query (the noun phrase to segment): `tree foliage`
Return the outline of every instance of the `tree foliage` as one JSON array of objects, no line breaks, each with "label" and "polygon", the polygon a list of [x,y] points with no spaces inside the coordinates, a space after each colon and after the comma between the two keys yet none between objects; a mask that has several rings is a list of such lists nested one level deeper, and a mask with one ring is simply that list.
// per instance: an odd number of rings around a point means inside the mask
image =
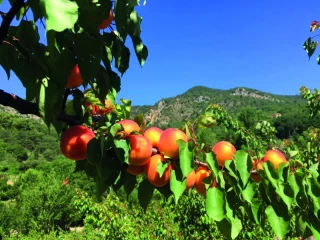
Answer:
[{"label": "tree foliage", "polygon": [[[14,106],[21,112],[35,114],[41,117],[49,128],[53,126],[59,134],[64,134],[70,126],[85,125],[95,136],[86,142],[86,158],[76,162],[76,171],[84,170],[96,182],[98,196],[110,193],[110,189],[118,193],[123,186],[128,197],[136,190],[139,203],[144,211],[148,210],[154,195],[160,193],[167,199],[174,196],[174,201],[177,205],[187,187],[187,178],[193,170],[205,169],[207,175],[196,184],[205,187],[201,194],[205,196],[205,213],[227,239],[236,239],[244,229],[249,237],[254,233],[254,228],[245,228],[244,222],[262,226],[270,226],[275,236],[282,238],[289,236],[307,237],[313,234],[316,239],[320,237],[320,176],[319,163],[317,158],[320,154],[317,146],[318,130],[314,129],[304,151],[300,151],[289,146],[279,150],[286,160],[276,165],[270,159],[260,160],[268,149],[278,149],[275,137],[276,130],[268,120],[261,120],[253,128],[251,120],[247,118],[249,112],[243,112],[240,117],[242,123],[232,117],[220,105],[210,104],[195,121],[188,121],[175,133],[183,135],[187,140],[179,139],[172,142],[169,146],[177,144],[178,158],[169,156],[159,149],[155,149],[159,162],[154,170],[155,178],[169,177],[166,184],[156,186],[144,168],[145,173],[138,177],[129,173],[131,154],[134,148],[133,135],[144,135],[146,125],[143,115],[137,115],[134,120],[139,125],[137,129],[128,133],[123,124],[119,124],[119,120],[130,119],[131,101],[121,99],[121,104],[115,104],[116,97],[121,88],[121,76],[128,70],[131,53],[126,45],[127,39],[131,38],[135,54],[142,67],[148,57],[148,50],[141,40],[141,18],[135,9],[141,1],[118,0],[114,2],[107,0],[86,1],[54,0],[26,1],[16,0],[2,22],[0,30],[0,63],[9,78],[11,70],[17,75],[26,90],[26,100],[0,91],[1,103]],[[38,227],[47,231],[60,215],[60,219],[67,219],[73,208],[68,201],[68,191],[63,191],[60,184],[47,186],[45,180],[47,176],[30,169],[22,178],[23,182],[42,181],[44,184],[22,192],[17,202],[18,210],[30,212],[30,219],[42,220]],[[236,142],[232,157],[225,158],[222,164],[220,157],[211,146],[198,141],[196,132],[200,129],[214,128],[222,125],[226,132],[232,132]],[[108,212],[103,206],[83,205],[80,199],[78,207],[90,212],[85,220],[98,228],[114,217],[113,215],[96,216],[96,212],[103,214]],[[77,67],[80,73],[83,87],[91,87],[85,91],[81,91],[78,87],[66,88],[71,74]],[[311,114],[318,113],[317,91],[313,94],[302,88],[303,97],[308,98]],[[40,204],[54,213],[49,215],[43,208],[30,209],[29,204],[37,194]],[[109,26],[107,31],[99,31],[101,22],[113,16],[115,27]],[[45,29],[47,42],[40,44],[39,27],[35,21],[40,21]],[[317,44],[308,39],[304,45],[310,58]],[[60,212],[56,201],[60,194],[65,212]],[[20,20],[19,26],[9,26],[14,15]],[[93,106],[98,106],[105,114],[95,114],[91,112]],[[113,214],[122,216],[123,210],[118,205]],[[25,16],[27,11],[32,11],[33,20],[27,20]],[[112,104],[112,111],[106,110],[106,99]],[[12,145],[9,151],[16,152],[21,150]],[[125,228],[121,233],[125,234],[135,229]],[[119,204],[118,200],[108,197],[108,201]],[[23,154],[18,156],[22,162],[27,157]],[[155,152],[150,146],[150,155],[147,161]],[[67,100],[71,95],[71,100],[67,110]],[[33,225],[32,220],[21,225]],[[115,229],[109,228],[114,233]]]}]

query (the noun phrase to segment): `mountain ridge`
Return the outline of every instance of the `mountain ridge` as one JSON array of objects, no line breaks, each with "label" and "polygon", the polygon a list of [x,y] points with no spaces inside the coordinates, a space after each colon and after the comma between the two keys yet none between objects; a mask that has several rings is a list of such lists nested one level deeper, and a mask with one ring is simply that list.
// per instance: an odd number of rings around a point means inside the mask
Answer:
[{"label": "mountain ridge", "polygon": [[284,112],[293,107],[305,105],[306,101],[300,98],[300,95],[288,95],[274,94],[250,88],[242,87],[237,87],[226,90],[210,88],[205,86],[196,86],[191,88],[183,93],[179,94],[174,97],[164,98],[160,100],[153,105],[140,105],[132,106],[132,116],[136,115],[140,113],[144,114],[147,124],[155,125],[163,127],[177,127],[182,125],[184,119],[193,119],[203,112],[208,105],[212,103],[218,104],[225,108],[231,115],[237,113],[241,108],[248,107],[252,107],[265,112],[271,117],[274,116],[282,116],[279,112]]}]

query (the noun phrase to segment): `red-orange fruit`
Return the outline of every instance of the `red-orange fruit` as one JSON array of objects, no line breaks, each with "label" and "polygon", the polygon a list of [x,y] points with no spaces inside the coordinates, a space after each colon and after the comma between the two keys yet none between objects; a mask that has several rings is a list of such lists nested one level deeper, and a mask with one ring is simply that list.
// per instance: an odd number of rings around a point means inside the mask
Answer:
[{"label": "red-orange fruit", "polygon": [[130,164],[131,165],[140,166],[145,165],[149,160],[152,154],[152,146],[149,140],[145,137],[141,135],[129,135],[128,138],[130,142],[129,165]]},{"label": "red-orange fruit", "polygon": [[68,81],[66,87],[67,89],[71,89],[80,87],[82,85],[83,81],[78,65],[77,63],[72,70],[68,78]]},{"label": "red-orange fruit", "polygon": [[186,177],[186,191],[187,191],[195,185],[196,174],[194,170],[192,170]]},{"label": "red-orange fruit", "polygon": [[99,30],[105,29],[106,28],[110,25],[113,20],[113,12],[114,11],[110,10],[108,18],[104,19],[98,27]]},{"label": "red-orange fruit", "polygon": [[133,175],[138,175],[144,173],[145,165],[140,166],[130,165],[129,165],[127,169],[127,173],[128,172]]},{"label": "red-orange fruit", "polygon": [[76,125],[71,127],[62,134],[60,144],[60,149],[64,156],[70,159],[75,160],[83,160],[87,158],[86,154],[88,142],[95,137],[95,135],[92,130],[84,126],[80,125]]},{"label": "red-orange fruit", "polygon": [[269,150],[267,151],[266,151],[265,155],[262,159],[263,162],[269,161],[274,164],[275,169],[278,169],[279,164],[286,162],[287,162],[287,160],[283,153],[277,150]]},{"label": "red-orange fruit", "polygon": [[226,161],[228,160],[232,160],[236,151],[236,148],[229,142],[225,141],[221,141],[214,145],[214,146],[212,149],[212,151],[216,154],[216,158],[218,162],[219,166],[224,166]]},{"label": "red-orange fruit", "polygon": [[157,147],[158,145],[159,140],[161,135],[163,131],[163,130],[159,129],[161,128],[155,127],[151,127],[149,128],[144,132],[144,136],[149,139],[152,145],[152,147]]},{"label": "red-orange fruit", "polygon": [[172,168],[171,163],[160,178],[160,176],[156,169],[158,164],[161,162],[165,162],[165,161],[164,157],[160,154],[156,154],[151,157],[149,162],[145,165],[145,174],[147,179],[153,186],[158,187],[162,187],[168,183],[169,183],[170,179],[170,172]]},{"label": "red-orange fruit", "polygon": [[121,124],[126,134],[128,135],[134,131],[140,131],[140,127],[139,126],[135,121],[129,119],[126,119],[119,121],[118,124]]},{"label": "red-orange fruit", "polygon": [[[194,186],[195,188],[198,193],[204,196],[206,196],[206,189],[205,185],[202,181],[206,178],[210,176],[211,172],[210,170],[204,167],[200,166],[196,171],[195,176],[195,182]],[[214,179],[210,185],[209,187],[216,187],[218,186],[215,179]]]},{"label": "red-orange fruit", "polygon": [[161,134],[158,145],[158,149],[160,153],[172,159],[178,159],[179,157],[179,150],[178,145],[176,141],[180,139],[181,139],[186,142],[188,141],[186,134],[182,131],[178,129],[174,128],[169,128],[165,130]]}]

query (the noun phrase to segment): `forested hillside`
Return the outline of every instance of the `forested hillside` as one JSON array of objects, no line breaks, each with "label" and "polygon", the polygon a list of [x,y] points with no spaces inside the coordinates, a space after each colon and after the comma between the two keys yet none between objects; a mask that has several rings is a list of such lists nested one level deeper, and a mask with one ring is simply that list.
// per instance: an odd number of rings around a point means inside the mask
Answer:
[{"label": "forested hillside", "polygon": [[15,111],[13,109],[1,106],[0,109],[0,150],[1,154],[0,163],[0,172],[16,173],[27,169],[31,167],[34,167],[42,162],[55,160],[60,154],[59,145],[59,140],[58,136],[54,130],[48,131],[48,129],[41,119],[32,115],[25,115],[19,114]]},{"label": "forested hillside", "polygon": [[210,104],[218,104],[227,110],[230,114],[234,116],[241,112],[242,109],[249,107],[262,111],[265,117],[269,118],[279,116],[284,116],[297,110],[300,111],[306,106],[306,101],[301,99],[299,95],[295,95],[289,96],[272,94],[252,89],[240,87],[226,90],[213,89],[201,86],[197,86],[190,89],[184,93],[171,98],[162,99],[153,106],[134,106],[132,110],[132,115],[140,113],[144,113],[149,124],[165,127],[170,126],[179,127],[185,118],[191,120],[197,117]]}]

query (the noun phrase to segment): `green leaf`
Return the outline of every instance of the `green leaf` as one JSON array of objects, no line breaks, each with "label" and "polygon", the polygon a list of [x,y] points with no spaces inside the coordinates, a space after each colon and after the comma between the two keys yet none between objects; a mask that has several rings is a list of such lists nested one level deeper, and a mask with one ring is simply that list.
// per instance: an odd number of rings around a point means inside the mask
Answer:
[{"label": "green leaf", "polygon": [[308,55],[309,58],[313,55],[317,47],[318,43],[319,42],[313,41],[312,40],[310,36],[304,43],[303,47],[306,51]]},{"label": "green leaf", "polygon": [[75,65],[75,56],[73,52],[68,49],[65,49],[61,51],[61,52],[53,63],[53,67],[52,71],[53,77],[57,83],[58,84],[63,88],[65,88],[67,84],[68,78],[69,77],[72,70]]},{"label": "green leaf", "polygon": [[316,239],[320,239],[320,223],[319,219],[316,219],[316,218],[312,216],[307,219],[305,219],[305,221],[307,225],[310,229],[313,235],[313,239],[318,240]]},{"label": "green leaf", "polygon": [[298,170],[294,173],[296,181],[296,182],[299,188],[299,191],[296,197],[296,200],[299,206],[303,209],[307,208],[309,205],[310,204],[307,195],[306,185],[307,185],[305,178],[305,174],[302,172]]},{"label": "green leaf", "polygon": [[100,164],[102,159],[102,155],[100,149],[100,140],[95,138],[94,138],[88,142],[87,147],[87,161],[91,164],[95,165],[99,165]]},{"label": "green leaf", "polygon": [[220,221],[224,218],[226,214],[225,207],[225,196],[224,192],[221,188],[217,188],[213,187],[214,188],[209,188],[206,193],[206,211],[207,215],[215,221]]},{"label": "green leaf", "polygon": [[307,178],[308,190],[308,194],[312,200],[313,206],[314,215],[318,217],[320,215],[318,214],[320,207],[320,183],[319,183],[313,178]]},{"label": "green leaf", "polygon": [[229,216],[231,218],[227,217],[222,220],[223,221],[217,222],[217,226],[218,228],[227,239],[234,239],[238,236],[242,229],[242,224],[240,220],[235,216],[236,217],[231,216],[230,214],[232,214],[232,210],[229,208],[231,210]]},{"label": "green leaf", "polygon": [[318,161],[317,163],[310,166],[309,170],[312,174],[313,178],[318,179],[318,178],[320,174],[320,169],[319,167],[320,165]]},{"label": "green leaf", "polygon": [[125,119],[129,119],[130,118],[131,106],[131,100],[126,99],[122,99],[122,97],[120,100],[123,104],[123,109],[122,107],[124,116]]},{"label": "green leaf", "polygon": [[306,221],[302,218],[304,217],[299,213],[298,213],[295,219],[296,228],[298,233],[300,236],[304,236],[304,235],[307,225]]},{"label": "green leaf", "polygon": [[193,163],[194,165],[193,158],[193,152],[190,151],[188,147],[188,142],[186,142],[181,139],[180,138],[177,142],[179,149],[179,159],[181,171],[184,178],[189,174],[190,174],[193,169]]},{"label": "green leaf", "polygon": [[38,32],[38,28],[35,24],[34,21],[31,21],[21,20],[20,24],[16,27],[12,26],[12,28],[16,28],[15,37],[19,39],[19,40],[25,48],[31,48],[36,44],[39,42],[40,37]]},{"label": "green leaf", "polygon": [[244,186],[246,185],[250,177],[252,168],[253,166],[252,162],[249,158],[248,160],[248,154],[243,150],[237,150],[234,156],[234,161],[237,169],[239,173],[242,184]]},{"label": "green leaf", "polygon": [[252,214],[254,218],[256,223],[259,224],[259,210],[262,203],[260,202],[262,201],[255,198],[253,200],[252,198],[251,204],[252,202],[251,206]]},{"label": "green leaf", "polygon": [[219,173],[219,166],[215,156],[213,152],[211,150],[209,153],[205,153],[205,159],[213,173],[216,178],[218,184],[219,182],[220,184],[220,181],[218,177]]},{"label": "green leaf", "polygon": [[77,3],[72,1],[66,0],[40,0],[40,4],[45,14],[46,24],[46,29],[47,31],[52,30],[59,32],[60,32],[66,29],[70,29],[73,28],[73,27],[76,22],[78,18],[78,7]]},{"label": "green leaf", "polygon": [[144,179],[140,184],[138,188],[138,197],[140,206],[146,211],[148,206],[152,199],[153,193],[155,188],[151,185],[147,179]]},{"label": "green leaf", "polygon": [[264,171],[270,182],[275,188],[277,188],[277,184],[279,180],[279,176],[277,171],[274,167],[273,163],[272,163],[269,161],[265,162],[262,162],[262,164]]},{"label": "green leaf", "polygon": [[122,74],[124,74],[127,70],[129,67],[130,55],[130,51],[124,44],[124,42],[120,41],[117,37],[116,40],[114,42],[112,49],[112,53],[115,59],[115,66],[119,71]]},{"label": "green leaf", "polygon": [[168,167],[171,163],[170,161],[165,161],[167,162],[159,162],[156,167],[156,170],[159,174],[160,178],[161,178],[163,174]]},{"label": "green leaf", "polygon": [[300,190],[296,180],[296,178],[294,174],[290,174],[288,179],[288,183],[293,191],[293,198],[295,201],[297,196],[299,192],[299,190]]},{"label": "green leaf", "polygon": [[57,128],[61,128],[60,124],[62,124],[58,119],[58,115],[60,114],[61,110],[62,101],[61,100],[63,96],[64,92],[64,89],[59,89],[57,85],[51,80],[53,79],[43,78],[41,82],[39,83],[41,84],[39,94],[37,98],[36,99],[37,105],[38,103],[40,113],[45,123],[46,123],[48,127],[52,124]]},{"label": "green leaf", "polygon": [[209,128],[217,125],[217,122],[215,117],[214,114],[207,112],[206,113],[200,116],[197,120],[197,122],[200,128],[202,127],[203,128]]},{"label": "green leaf", "polygon": [[116,28],[120,35],[120,36],[125,43],[125,41],[128,33],[127,30],[127,25],[129,14],[133,9],[133,8],[128,5],[127,2],[128,1],[122,1],[118,0],[116,1],[115,2],[114,8],[115,16]]},{"label": "green leaf", "polygon": [[141,39],[140,37],[132,36],[131,36],[135,51],[136,54],[139,61],[141,68],[144,65],[148,56],[148,48],[143,44]]},{"label": "green leaf", "polygon": [[89,35],[83,34],[76,34],[75,37],[75,51],[77,56],[80,72],[83,79],[84,85],[88,84],[91,80],[92,82],[94,78],[100,69],[100,63],[102,59],[102,52],[103,48],[101,42],[98,38]]},{"label": "green leaf", "polygon": [[186,178],[183,178],[182,173],[180,168],[178,168],[174,170],[171,170],[170,181],[170,188],[174,195],[176,205],[177,204],[179,199],[182,195],[184,192],[186,188]]},{"label": "green leaf", "polygon": [[252,182],[249,182],[246,187],[242,192],[242,195],[245,200],[250,203],[252,203],[251,201],[254,195],[255,195],[256,189],[256,184]]},{"label": "green leaf", "polygon": [[129,174],[127,174],[125,183],[124,184],[124,189],[126,193],[127,197],[127,199],[128,199],[130,195],[133,191],[136,186],[137,182],[137,180],[136,176]]},{"label": "green leaf", "polygon": [[[0,64],[5,71],[9,80],[10,76],[10,72],[15,66],[16,62],[16,58],[18,54],[18,52],[15,48],[13,44],[12,46],[9,42],[3,42],[0,47]],[[19,79],[19,76],[18,77]]]},{"label": "green leaf", "polygon": [[35,23],[36,22],[38,22],[36,21],[44,16],[44,15],[42,11],[41,6],[39,3],[39,0],[28,0],[27,3],[30,7],[33,13]]},{"label": "green leaf", "polygon": [[126,140],[122,140],[113,139],[114,151],[115,151],[118,158],[121,162],[129,163],[129,158],[130,146]]},{"label": "green leaf", "polygon": [[269,205],[265,210],[268,220],[272,229],[276,235],[276,236],[280,238],[284,238],[288,230],[289,224],[290,223],[289,220],[282,216],[277,215],[277,214],[272,206]]}]

